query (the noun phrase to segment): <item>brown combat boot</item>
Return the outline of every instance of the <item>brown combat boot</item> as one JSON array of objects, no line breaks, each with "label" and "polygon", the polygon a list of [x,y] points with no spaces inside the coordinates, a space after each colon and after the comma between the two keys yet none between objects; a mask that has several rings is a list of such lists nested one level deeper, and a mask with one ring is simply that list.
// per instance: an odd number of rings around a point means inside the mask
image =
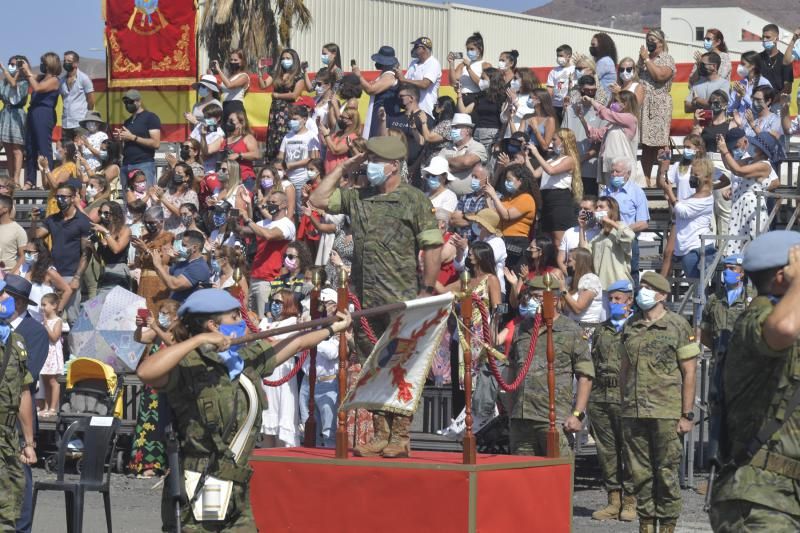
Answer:
[{"label": "brown combat boot", "polygon": [[391,427],[391,435],[389,443],[383,450],[382,454],[384,458],[406,458],[410,456],[410,444],[409,429],[412,421],[412,417],[402,416],[394,413],[392,420]]},{"label": "brown combat boot", "polygon": [[672,522],[659,522],[659,533],[675,533],[676,525],[676,523]]},{"label": "brown combat boot", "polygon": [[608,520],[615,520],[619,517],[621,506],[621,490],[612,490],[608,492],[608,502],[607,506],[594,512],[592,515],[592,519],[601,521]]},{"label": "brown combat boot", "polygon": [[619,520],[621,521],[630,522],[635,520],[637,516],[636,507],[636,497],[628,494],[624,494],[622,500],[622,508],[619,514]]},{"label": "brown combat boot", "polygon": [[655,518],[639,518],[639,533],[655,533],[656,529],[655,528]]},{"label": "brown combat boot", "polygon": [[372,412],[372,416],[374,435],[371,441],[365,444],[356,446],[353,451],[353,455],[359,457],[372,457],[379,456],[389,443],[390,435],[390,421],[388,417],[391,416],[381,412]]}]

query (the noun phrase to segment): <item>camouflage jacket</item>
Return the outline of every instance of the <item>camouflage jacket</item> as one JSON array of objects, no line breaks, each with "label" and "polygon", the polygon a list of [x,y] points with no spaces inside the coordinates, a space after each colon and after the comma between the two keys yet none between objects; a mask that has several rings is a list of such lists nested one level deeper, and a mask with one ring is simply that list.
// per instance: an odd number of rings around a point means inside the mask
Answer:
[{"label": "camouflage jacket", "polygon": [[733,303],[729,305],[725,293],[713,294],[707,302],[703,310],[702,316],[701,329],[710,333],[713,340],[712,353],[715,358],[720,353],[726,352],[729,344],[735,321],[747,306],[750,299],[748,290],[746,288]]},{"label": "camouflage jacket", "polygon": [[[573,376],[582,375],[593,378],[595,374],[590,355],[588,342],[581,328],[572,320],[560,314],[553,322],[554,366],[556,381],[555,407],[557,420],[563,421],[570,415],[573,407]],[[549,421],[549,396],[547,374],[547,336],[546,327],[542,324],[531,366],[523,382],[512,396],[511,418],[545,421]],[[521,372],[529,352],[533,320],[527,319],[520,322],[515,331],[509,356],[509,361],[513,380]]]},{"label": "camouflage jacket", "polygon": [[[168,402],[174,413],[180,439],[182,457],[206,458],[215,450],[220,458],[245,420],[248,409],[248,399],[240,384],[230,380],[227,368],[215,350],[202,347],[190,353],[170,372],[168,383],[161,391],[167,394]],[[262,378],[271,374],[276,366],[271,345],[263,341],[257,341],[241,348],[238,352],[245,364],[243,374],[251,380],[257,389],[259,400],[257,416],[238,466],[245,466],[261,427],[261,411],[266,408],[266,398],[263,391]],[[222,438],[224,429],[230,418],[236,416],[225,442]],[[238,406],[234,413],[234,395],[238,396]]]},{"label": "camouflage jacket", "polygon": [[624,399],[622,403],[622,417],[669,419],[679,419],[682,411],[682,376],[679,362],[697,357],[700,353],[699,347],[693,338],[691,328],[686,319],[667,309],[664,315],[652,323],[648,323],[640,312],[632,316],[626,323],[622,331],[623,357],[627,357],[629,365],[626,380],[622,385],[624,392]]},{"label": "camouflage jacket", "polygon": [[[0,367],[5,356],[5,349],[12,350],[4,376],[0,376],[0,417],[4,418],[10,415],[15,415],[19,410],[21,395],[33,381],[32,377],[26,366],[27,353],[24,339],[19,335],[12,332],[4,346],[0,345]],[[4,429],[16,432],[16,424]]]},{"label": "camouflage jacket", "polygon": [[621,400],[619,378],[623,348],[622,343],[622,335],[609,320],[595,328],[591,345],[591,354],[596,376],[593,383],[590,401],[594,403],[606,403],[619,404]]},{"label": "camouflage jacket", "polygon": [[[723,371],[723,383],[726,407],[722,449],[726,459],[736,458],[749,444],[765,422],[777,418],[783,419],[787,402],[800,382],[800,339],[786,350],[774,351],[764,342],[762,325],[775,307],[767,297],[756,297],[735,324]],[[714,486],[713,501],[736,500],[749,501],[795,515],[800,515],[800,500],[796,497],[800,481],[748,464],[737,468],[728,468],[723,471],[719,480]],[[794,461],[800,461],[800,410],[795,409],[779,430],[774,433],[765,446],[772,453]]]},{"label": "camouflage jacket", "polygon": [[353,234],[354,248],[351,276],[352,288],[364,307],[380,305],[415,298],[419,292],[418,271],[418,257],[421,249],[438,246],[444,242],[434,216],[430,200],[419,190],[406,184],[402,184],[391,193],[381,194],[374,188],[336,190],[329,199],[328,211],[333,214],[345,214],[350,217]]}]

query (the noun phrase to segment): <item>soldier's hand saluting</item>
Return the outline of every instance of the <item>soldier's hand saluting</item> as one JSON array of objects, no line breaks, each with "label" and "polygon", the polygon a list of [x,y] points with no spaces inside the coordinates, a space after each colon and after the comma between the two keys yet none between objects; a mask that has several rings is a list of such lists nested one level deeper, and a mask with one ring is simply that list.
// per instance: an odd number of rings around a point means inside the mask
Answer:
[{"label": "soldier's hand saluting", "polygon": [[783,275],[786,281],[791,284],[800,279],[800,246],[793,246],[789,252],[789,263],[783,270]]}]

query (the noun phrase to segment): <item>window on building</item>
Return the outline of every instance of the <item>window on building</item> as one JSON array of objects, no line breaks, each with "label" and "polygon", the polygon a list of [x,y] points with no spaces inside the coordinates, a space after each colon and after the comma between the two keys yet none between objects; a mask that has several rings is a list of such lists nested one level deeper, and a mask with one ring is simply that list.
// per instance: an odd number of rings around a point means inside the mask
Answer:
[{"label": "window on building", "polygon": [[705,37],[705,32],[706,34],[704,27],[695,27],[695,40],[699,41],[703,41]]}]

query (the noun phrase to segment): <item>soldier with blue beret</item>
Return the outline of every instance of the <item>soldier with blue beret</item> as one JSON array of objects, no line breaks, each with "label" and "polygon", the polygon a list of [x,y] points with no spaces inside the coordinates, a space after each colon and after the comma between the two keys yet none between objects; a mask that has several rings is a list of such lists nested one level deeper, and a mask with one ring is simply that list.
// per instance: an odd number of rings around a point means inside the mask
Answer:
[{"label": "soldier with blue beret", "polygon": [[[351,322],[349,314],[339,312],[337,321],[328,327],[296,336],[274,347],[263,339],[246,345],[230,345],[231,338],[244,336],[248,331],[240,312],[240,302],[226,291],[217,289],[202,289],[191,294],[177,311],[183,327],[176,330],[176,343],[162,349],[141,363],[137,371],[139,378],[145,383],[165,393],[174,412],[181,451],[181,470],[190,478],[204,480],[205,484],[187,485],[187,494],[191,501],[182,506],[181,519],[184,532],[218,531],[256,531],[250,503],[248,482],[252,472],[248,460],[261,426],[261,412],[267,406],[260,380],[272,373],[275,368],[295,355],[348,328]],[[204,498],[191,498],[211,483],[232,484],[228,504],[223,506],[221,518],[202,506]],[[164,531],[174,531],[173,514],[165,491],[162,501],[162,518]],[[246,435],[245,439],[234,439],[235,435]]]},{"label": "soldier with blue beret", "polygon": [[720,448],[722,468],[711,493],[711,524],[715,531],[800,531],[800,501],[796,494],[800,481],[800,343],[800,233],[792,231],[773,231],[757,236],[744,250],[742,267],[758,294],[736,321],[722,370],[722,403],[717,414],[723,418]]}]

